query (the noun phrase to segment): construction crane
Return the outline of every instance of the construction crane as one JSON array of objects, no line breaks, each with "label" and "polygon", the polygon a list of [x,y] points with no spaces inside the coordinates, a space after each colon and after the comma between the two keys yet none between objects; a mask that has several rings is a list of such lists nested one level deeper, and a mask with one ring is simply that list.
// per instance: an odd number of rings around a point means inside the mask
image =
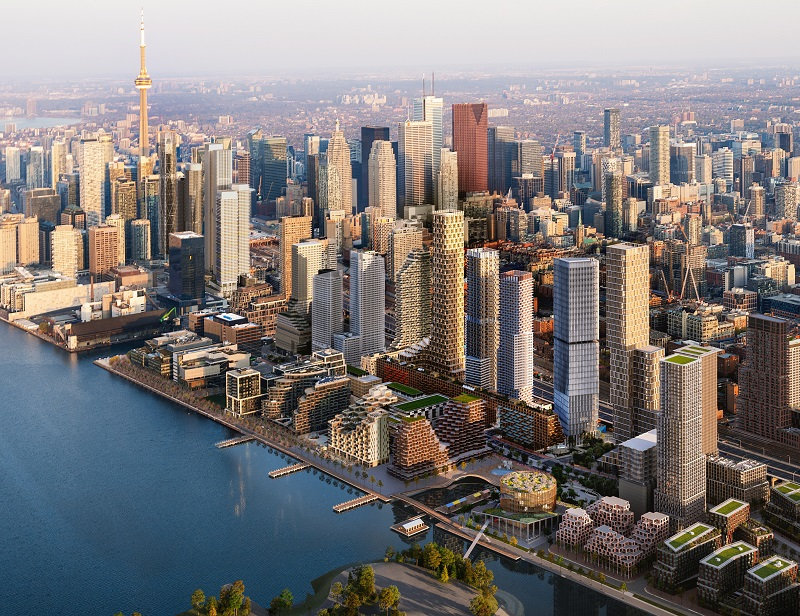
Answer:
[{"label": "construction crane", "polygon": [[554,159],[555,153],[557,149],[559,141],[560,141],[560,133],[558,133],[551,153],[551,163]]},{"label": "construction crane", "polygon": [[164,323],[165,322],[169,319],[171,314],[175,313],[175,309],[173,306],[170,310],[165,313],[160,319],[160,323]]},{"label": "construction crane", "polygon": [[691,279],[696,299],[701,303],[703,303],[699,293],[697,284],[694,275],[693,270],[689,265],[689,250],[691,244],[682,224],[678,226],[685,240],[685,264],[686,271],[684,274],[680,296],[680,300],[684,299],[685,290],[688,279],[691,277]]}]

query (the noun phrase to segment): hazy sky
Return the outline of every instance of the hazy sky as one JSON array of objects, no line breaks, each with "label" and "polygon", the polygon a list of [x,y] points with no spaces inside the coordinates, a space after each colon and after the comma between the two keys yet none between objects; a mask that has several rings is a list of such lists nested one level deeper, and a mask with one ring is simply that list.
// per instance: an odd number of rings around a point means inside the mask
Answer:
[{"label": "hazy sky", "polygon": [[409,0],[394,2],[387,0],[144,0],[140,3],[120,0],[0,0],[0,39],[5,54],[0,78],[99,77],[134,77],[137,71],[139,6],[144,5],[147,33],[149,73],[155,78],[206,75],[272,74],[333,69],[330,74],[362,68],[445,67],[478,65],[549,66],[672,64],[723,60],[800,59],[795,35],[780,17],[792,21],[797,4],[789,0],[760,4],[742,0]]}]

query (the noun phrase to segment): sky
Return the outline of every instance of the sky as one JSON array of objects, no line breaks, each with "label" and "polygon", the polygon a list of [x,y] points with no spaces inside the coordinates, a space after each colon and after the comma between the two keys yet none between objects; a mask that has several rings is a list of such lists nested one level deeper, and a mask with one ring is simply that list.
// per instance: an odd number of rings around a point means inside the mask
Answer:
[{"label": "sky", "polygon": [[[749,0],[409,0],[398,2],[387,0],[140,0],[0,0],[0,41],[5,52],[0,80],[115,77],[132,79],[138,71],[139,6],[145,8],[148,70],[153,77],[326,74],[332,77],[362,69],[382,69],[500,67],[625,66],[693,64],[768,60],[800,64],[796,37],[778,21],[797,11],[791,0],[754,4]],[[749,18],[760,26],[744,34]],[[776,17],[758,16],[760,9]]]}]

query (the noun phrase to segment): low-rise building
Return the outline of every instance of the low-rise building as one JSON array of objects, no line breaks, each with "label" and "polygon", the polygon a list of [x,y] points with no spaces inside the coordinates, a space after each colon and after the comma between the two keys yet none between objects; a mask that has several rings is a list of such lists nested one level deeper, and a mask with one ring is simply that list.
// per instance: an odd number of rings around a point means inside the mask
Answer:
[{"label": "low-rise building", "polygon": [[324,377],[307,389],[297,402],[297,407],[293,414],[293,427],[296,433],[301,434],[321,431],[327,429],[329,421],[348,407],[350,396],[350,382],[346,376]]},{"label": "low-rise building", "polygon": [[594,530],[594,525],[592,519],[584,509],[580,508],[569,508],[563,515],[556,534],[556,543],[569,549],[576,550],[583,547],[589,539]]},{"label": "low-rise building", "polygon": [[587,512],[593,520],[595,527],[604,526],[604,525],[609,527],[619,534],[626,535],[632,530],[634,523],[634,514],[630,509],[630,503],[623,499],[611,496],[605,496],[586,507]]},{"label": "low-rise building", "polygon": [[428,420],[423,417],[415,417],[410,416],[397,419],[393,422],[394,437],[391,443],[391,463],[387,469],[390,474],[405,481],[409,481],[428,473],[437,471],[447,466],[449,457],[447,447],[440,442]]},{"label": "low-rise building", "polygon": [[639,519],[634,527],[631,537],[637,542],[641,551],[641,560],[648,561],[654,557],[658,546],[664,542],[669,536],[669,516],[658,512],[646,512]]},{"label": "low-rise building", "polygon": [[486,440],[484,435],[485,415],[485,402],[479,398],[465,394],[463,394],[446,402],[440,416],[435,424],[435,430],[441,442],[447,445],[450,457],[454,462],[466,454],[476,455],[486,449]]},{"label": "low-rise building", "polygon": [[800,585],[796,584],[798,565],[793,561],[778,556],[774,556],[759,563],[747,571],[744,580],[744,590],[742,596],[743,611],[748,614],[754,614],[760,616],[782,616],[796,613],[798,605],[798,589]]},{"label": "low-rise building", "polygon": [[772,548],[774,540],[774,533],[768,528],[760,524],[751,518],[737,527],[734,532],[734,540],[743,541],[756,548],[759,554],[759,559],[763,559],[772,554]]},{"label": "low-rise building", "polygon": [[389,447],[388,412],[381,408],[371,409],[365,404],[357,402],[329,421],[329,436],[328,447],[331,451],[345,459],[359,465],[372,467],[389,462]]},{"label": "low-rise building", "polygon": [[738,461],[721,456],[709,456],[706,460],[706,475],[707,481],[706,498],[709,506],[713,506],[731,498],[758,506],[768,502],[770,497],[769,482],[767,478],[767,466],[763,463],[747,459]]},{"label": "low-rise building", "polygon": [[708,606],[716,607],[723,597],[742,587],[746,573],[758,559],[758,552],[753,546],[741,541],[723,547],[711,553],[700,561],[697,585],[697,590],[700,601]]},{"label": "low-rise building", "polygon": [[615,531],[607,525],[601,525],[595,529],[584,547],[591,558],[620,575],[628,576],[632,574],[636,565],[641,559],[642,553],[637,542]]},{"label": "low-rise building", "polygon": [[231,370],[226,373],[226,411],[240,418],[260,411],[262,394],[261,387],[261,375],[258,371],[248,368]]},{"label": "low-rise building", "polygon": [[530,404],[521,403],[498,406],[499,428],[503,435],[511,441],[529,449],[538,450],[563,441],[564,437],[561,425],[551,403],[542,402]]},{"label": "low-rise building", "polygon": [[654,567],[654,574],[659,586],[671,592],[675,591],[692,581],[698,574],[700,561],[722,545],[720,531],[711,525],[701,523],[697,523],[672,536],[659,546],[656,553],[656,561]]},{"label": "low-rise building", "polygon": [[750,508],[748,503],[734,499],[729,499],[710,509],[707,515],[709,523],[719,529],[722,534],[724,543],[727,544],[733,540],[733,535],[736,528],[748,520],[750,516]]},{"label": "low-rise building", "polygon": [[768,509],[769,512],[780,516],[792,521],[800,521],[800,484],[793,482],[783,482],[772,487],[771,492],[771,497]]}]

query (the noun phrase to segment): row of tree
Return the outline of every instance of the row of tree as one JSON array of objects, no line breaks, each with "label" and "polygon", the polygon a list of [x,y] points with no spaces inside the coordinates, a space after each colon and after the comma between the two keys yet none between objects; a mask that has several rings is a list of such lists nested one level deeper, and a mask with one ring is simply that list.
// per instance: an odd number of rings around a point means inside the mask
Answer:
[{"label": "row of tree", "polygon": [[375,604],[388,616],[391,612],[392,616],[405,616],[398,608],[401,597],[398,587],[391,585],[378,591],[375,586],[375,576],[373,567],[366,565],[350,570],[347,585],[343,586],[340,582],[336,582],[332,585],[330,595],[335,604],[332,608],[324,609],[319,612],[317,616],[356,616],[363,605],[371,606]]},{"label": "row of tree", "polygon": [[244,595],[245,587],[243,581],[238,580],[232,584],[226,584],[220,589],[219,598],[212,596],[207,597],[202,589],[195,590],[191,596],[191,602],[193,613],[204,616],[248,616],[251,612],[251,599]]}]

